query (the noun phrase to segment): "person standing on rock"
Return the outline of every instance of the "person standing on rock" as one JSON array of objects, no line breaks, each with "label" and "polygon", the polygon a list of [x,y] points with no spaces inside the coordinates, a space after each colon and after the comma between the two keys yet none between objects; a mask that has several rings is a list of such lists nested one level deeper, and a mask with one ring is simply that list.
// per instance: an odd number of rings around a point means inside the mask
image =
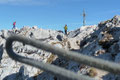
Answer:
[{"label": "person standing on rock", "polygon": [[13,22],[13,29],[17,28],[16,27],[16,22],[17,21]]},{"label": "person standing on rock", "polygon": [[66,36],[67,34],[67,23],[64,28],[65,34]]}]

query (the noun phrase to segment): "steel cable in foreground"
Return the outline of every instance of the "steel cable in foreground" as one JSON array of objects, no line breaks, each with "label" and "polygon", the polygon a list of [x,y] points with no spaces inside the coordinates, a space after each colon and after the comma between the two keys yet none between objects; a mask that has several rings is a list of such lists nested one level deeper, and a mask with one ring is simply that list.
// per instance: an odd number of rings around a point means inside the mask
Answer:
[{"label": "steel cable in foreground", "polygon": [[18,41],[35,47],[45,50],[49,52],[51,52],[58,55],[59,56],[61,56],[71,60],[73,60],[81,64],[83,64],[94,67],[104,70],[108,71],[115,74],[120,74],[120,65],[116,63],[111,62],[100,59],[99,59],[92,57],[80,54],[80,53],[69,51],[59,48],[57,48],[49,44],[44,43],[37,40],[32,39],[28,38],[18,35],[11,35],[8,39],[7,37],[6,44],[6,50],[9,56],[13,59],[20,62],[33,66],[48,72],[60,77],[66,78],[68,80],[94,80],[94,79],[87,76],[78,74],[71,71],[69,71],[65,69],[58,67],[57,66],[45,63],[43,63],[39,61],[29,58],[24,57],[16,54],[13,50],[12,48],[12,44],[14,41]]}]

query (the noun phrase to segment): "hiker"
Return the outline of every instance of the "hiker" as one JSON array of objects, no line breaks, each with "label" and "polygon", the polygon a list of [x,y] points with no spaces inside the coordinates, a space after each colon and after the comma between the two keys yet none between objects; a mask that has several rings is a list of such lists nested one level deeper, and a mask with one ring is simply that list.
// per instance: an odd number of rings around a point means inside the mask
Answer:
[{"label": "hiker", "polygon": [[16,22],[17,21],[13,22],[13,29],[17,28],[16,27]]},{"label": "hiker", "polygon": [[64,28],[65,34],[66,36],[67,34],[67,23]]}]

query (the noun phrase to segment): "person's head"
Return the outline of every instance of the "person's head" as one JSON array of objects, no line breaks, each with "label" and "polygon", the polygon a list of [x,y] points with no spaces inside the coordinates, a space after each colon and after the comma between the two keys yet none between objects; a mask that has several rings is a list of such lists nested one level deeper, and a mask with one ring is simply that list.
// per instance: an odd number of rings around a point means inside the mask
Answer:
[{"label": "person's head", "polygon": [[67,26],[67,24],[64,25]]}]

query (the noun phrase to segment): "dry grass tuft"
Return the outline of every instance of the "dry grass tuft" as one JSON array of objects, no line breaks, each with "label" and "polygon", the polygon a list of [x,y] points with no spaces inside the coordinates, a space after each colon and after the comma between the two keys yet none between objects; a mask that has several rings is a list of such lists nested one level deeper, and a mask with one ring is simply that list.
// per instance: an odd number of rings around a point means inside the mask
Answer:
[{"label": "dry grass tuft", "polygon": [[55,55],[51,54],[49,58],[47,59],[47,63],[53,63],[51,62],[55,59]]},{"label": "dry grass tuft", "polygon": [[94,68],[90,68],[88,74],[90,77],[94,77],[97,76],[97,70]]}]

